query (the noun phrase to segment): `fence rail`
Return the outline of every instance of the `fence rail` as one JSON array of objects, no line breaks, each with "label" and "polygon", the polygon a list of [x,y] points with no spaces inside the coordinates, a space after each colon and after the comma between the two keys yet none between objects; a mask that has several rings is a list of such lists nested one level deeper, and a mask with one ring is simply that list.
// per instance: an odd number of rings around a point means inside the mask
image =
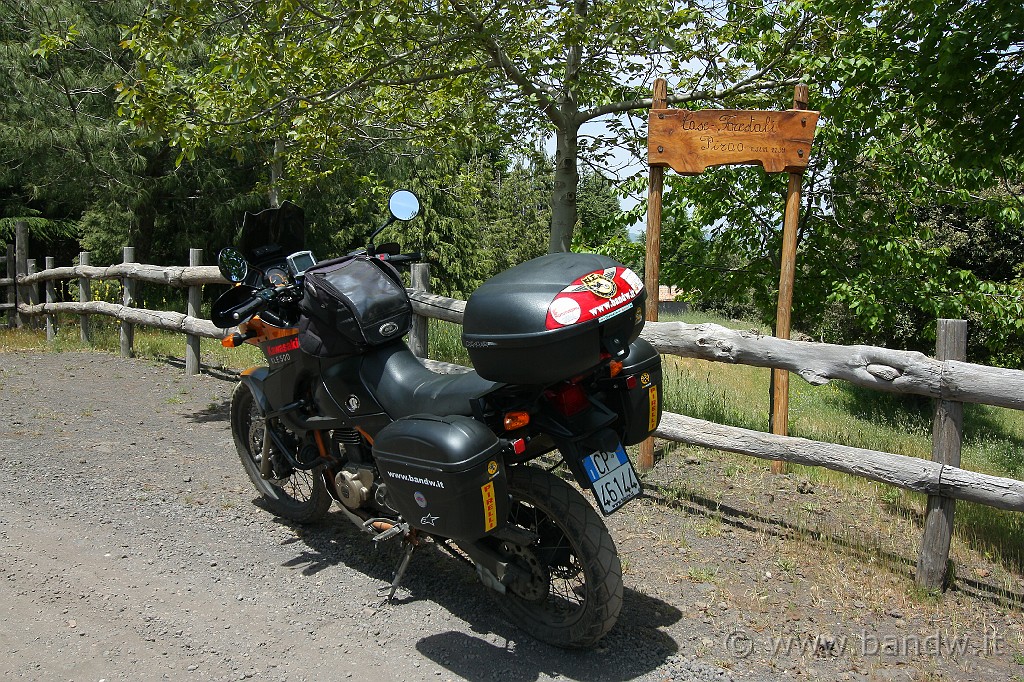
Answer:
[{"label": "fence rail", "polygon": [[[1024,409],[1024,371],[1014,370],[956,361],[941,362],[918,352],[895,350],[865,345],[847,346],[780,339],[751,331],[739,331],[708,323],[695,325],[678,322],[647,322],[641,335],[662,353],[711,361],[787,370],[798,375],[812,385],[821,386],[836,378],[871,389],[1020,409]],[[416,314],[461,324],[466,302],[421,292],[410,292]]]},{"label": "fence rail", "polygon": [[[691,325],[679,322],[649,322],[642,333],[661,353],[720,362],[783,369],[796,374],[815,386],[837,379],[880,391],[928,396],[944,402],[971,402],[1024,410],[1024,372],[952,360],[940,361],[919,353],[863,345],[845,346],[778,339],[750,331],[738,331],[712,324]],[[674,442],[735,452],[759,458],[819,466],[924,493],[935,499],[960,499],[1008,510],[1024,511],[1024,482],[965,470],[953,464],[722,425],[667,412],[655,435]],[[47,303],[20,303],[17,310],[21,315],[100,314],[114,317],[127,324],[142,324],[199,337],[222,338],[229,332],[191,314],[140,309],[127,305],[96,301],[56,302],[48,299]],[[104,268],[85,265],[57,268],[17,276],[18,286],[24,289],[60,278],[119,278],[128,286],[133,279],[176,286],[200,287],[205,284],[226,283],[214,266],[162,267],[128,262]],[[415,314],[461,324],[466,301],[443,297],[425,291],[409,290]],[[943,551],[936,552],[933,546],[922,546],[922,555],[939,556],[940,571],[922,580],[922,567],[919,561],[918,582],[935,589],[943,584],[952,518],[949,513]],[[426,352],[425,330],[418,324],[410,344]],[[436,372],[468,371],[456,365],[425,361]],[[414,281],[429,282],[429,277],[419,271]]]},{"label": "fence rail", "polygon": [[[216,266],[202,266],[202,249],[190,249],[190,266],[159,266],[134,262],[134,247],[124,247],[123,262],[104,267],[90,265],[90,252],[80,252],[78,265],[55,267],[52,258],[46,257],[46,269],[37,272],[34,261],[26,259],[23,267],[21,255],[27,252],[27,232],[19,229],[18,234],[15,283],[18,291],[18,303],[11,306],[17,313],[19,324],[23,324],[22,318],[44,315],[46,319],[47,340],[52,341],[56,334],[55,318],[57,314],[79,315],[80,336],[84,343],[90,343],[90,315],[98,314],[121,320],[120,338],[121,354],[126,357],[133,354],[134,326],[141,325],[186,334],[185,366],[188,374],[200,372],[199,337],[220,339],[227,335],[227,331],[198,316],[203,286],[211,284],[228,284]],[[188,309],[186,313],[135,308],[137,281],[188,289]],[[120,280],[123,289],[122,303],[92,300],[91,280]],[[56,280],[78,280],[79,301],[56,301]],[[45,301],[40,303],[39,294],[40,284],[45,288]]]},{"label": "fence rail", "polygon": [[186,287],[210,284],[228,284],[227,280],[222,277],[217,266],[160,266],[136,263],[124,263],[103,267],[85,265],[58,267],[17,278],[19,285],[31,285],[53,280],[80,278],[101,280],[108,279],[128,279],[177,287]]}]

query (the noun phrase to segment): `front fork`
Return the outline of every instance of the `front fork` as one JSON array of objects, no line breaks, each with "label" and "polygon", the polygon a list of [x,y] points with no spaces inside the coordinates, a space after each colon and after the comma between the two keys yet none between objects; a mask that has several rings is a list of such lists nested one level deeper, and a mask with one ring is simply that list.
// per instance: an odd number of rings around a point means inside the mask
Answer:
[{"label": "front fork", "polygon": [[264,434],[262,446],[260,465],[260,474],[263,479],[267,480],[272,477],[271,448],[272,437],[269,431],[270,427],[264,418]]}]

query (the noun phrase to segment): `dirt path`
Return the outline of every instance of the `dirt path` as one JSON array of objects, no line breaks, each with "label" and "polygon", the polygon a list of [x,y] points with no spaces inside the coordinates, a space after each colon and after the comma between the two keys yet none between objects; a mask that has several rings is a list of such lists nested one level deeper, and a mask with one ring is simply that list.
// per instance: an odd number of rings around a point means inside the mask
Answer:
[{"label": "dirt path", "polygon": [[[187,377],[175,366],[95,353],[0,353],[0,676],[4,679],[104,680],[322,680],[577,679],[624,680],[924,679],[1009,680],[1024,674],[1019,613],[989,598],[958,594],[954,611],[966,620],[948,631],[967,647],[961,652],[871,654],[871,637],[924,636],[948,627],[937,614],[950,607],[898,602],[888,614],[870,601],[859,608],[843,596],[865,577],[854,563],[840,571],[798,559],[789,571],[778,557],[791,541],[767,512],[733,516],[728,505],[713,513],[691,499],[682,513],[658,501],[659,491],[608,519],[625,565],[626,597],[620,622],[597,650],[570,654],[532,641],[500,618],[472,571],[432,548],[415,555],[398,604],[382,606],[378,591],[388,584],[398,557],[393,547],[375,550],[339,513],[314,529],[288,525],[262,509],[234,454],[226,419],[231,377]],[[781,651],[775,638],[789,634],[797,640],[832,636],[807,650]],[[996,651],[981,640],[986,631],[1004,648]],[[655,474],[674,476],[683,459]],[[706,466],[701,475],[719,476]]]}]

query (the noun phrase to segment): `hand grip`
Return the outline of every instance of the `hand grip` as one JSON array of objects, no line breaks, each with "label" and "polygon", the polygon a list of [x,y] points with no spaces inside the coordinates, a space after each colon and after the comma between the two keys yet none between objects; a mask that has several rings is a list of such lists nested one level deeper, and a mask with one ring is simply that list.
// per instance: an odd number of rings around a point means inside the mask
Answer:
[{"label": "hand grip", "polygon": [[386,262],[397,264],[414,263],[422,260],[422,255],[419,251],[406,254],[388,255],[377,256]]},{"label": "hand grip", "polygon": [[238,307],[231,315],[232,319],[238,321],[249,318],[260,310],[267,302],[262,296],[258,295],[256,297]]}]

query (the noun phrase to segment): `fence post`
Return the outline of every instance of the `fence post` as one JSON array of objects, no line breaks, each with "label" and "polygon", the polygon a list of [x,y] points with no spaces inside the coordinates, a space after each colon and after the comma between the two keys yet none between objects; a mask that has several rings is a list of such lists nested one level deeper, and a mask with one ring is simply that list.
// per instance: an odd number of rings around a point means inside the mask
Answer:
[{"label": "fence post", "polygon": [[[17,284],[17,277],[27,275],[27,257],[29,245],[28,227],[27,223],[21,221],[16,224],[16,247],[15,270],[14,278],[18,305],[28,304],[28,288]],[[19,310],[16,314],[16,326],[20,328],[25,326],[29,316],[22,314]]]},{"label": "fence post", "polygon": [[[90,320],[89,315],[83,313],[80,317],[80,339],[83,344],[89,344],[91,339]],[[84,303],[91,301],[91,292],[90,281],[86,276],[79,278],[79,302]],[[84,251],[79,253],[79,262],[81,266],[88,266],[90,263],[90,252]]]},{"label": "fence post", "polygon": [[7,289],[7,293],[6,302],[10,307],[7,312],[7,326],[12,329],[17,326],[16,293],[16,253],[14,244],[8,244],[6,251],[6,277],[11,279],[11,284]]},{"label": "fence post", "polygon": [[[120,327],[120,351],[121,357],[128,358],[133,356],[134,332],[134,325],[127,321],[122,321]],[[136,285],[135,280],[126,276],[122,281],[123,293],[122,303],[126,307],[133,307],[136,301]],[[135,263],[135,248],[126,246],[123,250],[123,263]]]},{"label": "fence post", "polygon": [[[39,294],[38,283],[34,283],[27,286],[27,296],[29,305],[34,306],[39,303]],[[26,273],[33,276],[37,271],[37,266],[36,259],[27,259],[26,266]],[[37,328],[40,326],[37,319],[32,319],[29,324],[33,328]]]},{"label": "fence post", "polygon": [[[187,375],[195,375],[200,373],[200,336],[188,334],[186,338],[186,354],[185,369]],[[202,298],[202,285],[189,286],[188,296],[187,315],[194,318],[199,317]],[[189,253],[189,267],[196,267],[202,264],[203,249],[193,249]]]},{"label": "fence post", "polygon": [[[55,339],[57,330],[56,317],[53,313],[47,312],[45,320],[47,341],[52,343]],[[47,304],[53,304],[56,300],[56,293],[54,280],[50,279],[45,281],[45,300]],[[55,258],[48,255],[45,259],[45,270],[52,270],[55,266]]]},{"label": "fence post", "polygon": [[[665,167],[659,166],[649,166],[649,180],[645,242],[646,246],[644,280],[647,291],[646,316],[647,321],[659,321],[661,232]],[[652,469],[655,463],[654,437],[649,437],[640,443],[637,461],[638,468],[645,471]],[[663,78],[658,78],[653,82],[651,110],[668,108],[667,97],[667,81]]]},{"label": "fence post", "polygon": [[[426,358],[428,353],[428,327],[429,321],[427,317],[416,314],[413,317],[412,326],[408,339],[410,348],[414,355],[421,358]],[[419,263],[411,265],[411,289],[431,293],[429,265],[425,263]]]},{"label": "fence post", "polygon": [[[955,499],[930,494],[928,498],[924,533],[919,554],[915,579],[918,586],[932,590],[945,589],[948,576],[949,553],[954,519]],[[956,467],[960,465],[963,430],[963,405],[959,402],[937,399],[933,427],[933,442],[932,457],[933,461]],[[967,322],[963,320],[939,319],[937,330],[936,359],[943,361],[951,360],[966,361]]]},{"label": "fence post", "polygon": [[[27,290],[28,304],[34,306],[39,303],[39,297],[38,284],[35,283],[28,285]],[[34,275],[37,271],[37,263],[36,259],[27,259],[26,264],[26,273],[29,275]]]}]

